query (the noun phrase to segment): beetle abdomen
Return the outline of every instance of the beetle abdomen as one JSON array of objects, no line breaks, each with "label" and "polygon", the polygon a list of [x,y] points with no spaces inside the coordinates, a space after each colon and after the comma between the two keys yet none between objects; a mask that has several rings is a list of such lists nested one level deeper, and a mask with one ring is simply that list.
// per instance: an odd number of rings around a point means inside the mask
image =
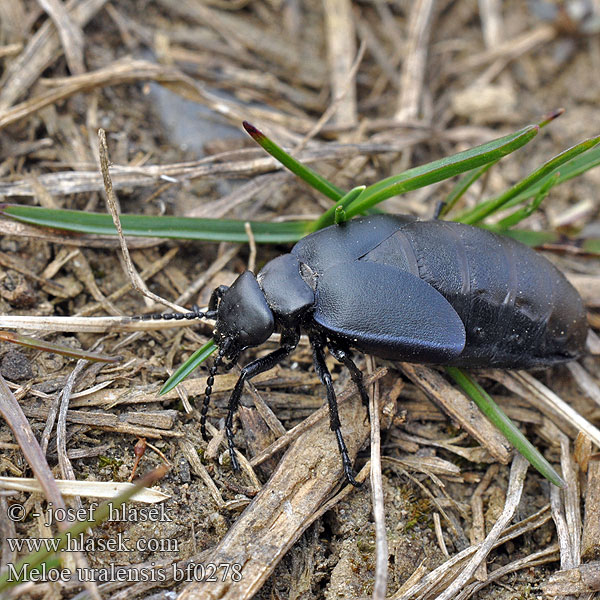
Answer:
[{"label": "beetle abdomen", "polygon": [[586,315],[580,296],[558,270],[548,260],[522,244],[482,229],[451,222],[426,221],[407,223],[359,260],[378,262],[410,271],[431,285],[447,299],[462,319],[466,330],[466,348],[451,364],[469,367],[493,366],[522,368],[549,365],[574,359],[583,352],[587,331]]}]

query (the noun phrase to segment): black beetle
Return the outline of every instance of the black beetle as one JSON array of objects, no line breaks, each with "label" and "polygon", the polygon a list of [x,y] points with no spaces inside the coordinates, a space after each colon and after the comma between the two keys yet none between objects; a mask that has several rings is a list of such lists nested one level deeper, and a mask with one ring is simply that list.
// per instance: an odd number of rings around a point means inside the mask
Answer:
[{"label": "black beetle", "polygon": [[586,314],[579,294],[549,261],[521,243],[480,228],[447,221],[420,221],[410,216],[375,215],[352,220],[320,230],[302,239],[287,253],[267,263],[257,276],[247,270],[229,287],[222,286],[213,291],[206,314],[197,309],[185,315],[168,315],[172,318],[216,318],[214,337],[219,353],[210,370],[201,415],[202,436],[206,439],[206,415],[215,375],[220,365],[230,369],[245,349],[263,344],[276,329],[281,333],[281,347],[244,367],[230,397],[225,427],[233,468],[239,468],[234,452],[233,421],[245,381],[275,366],[292,352],[298,344],[301,329],[307,332],[312,346],[314,366],[327,391],[331,428],[336,436],[347,480],[356,485],[342,435],[332,379],[324,358],[324,347],[348,368],[364,402],[369,402],[361,373],[348,354],[351,348],[386,359],[476,368],[481,367],[523,368],[545,367],[575,359],[583,352],[587,334]]}]

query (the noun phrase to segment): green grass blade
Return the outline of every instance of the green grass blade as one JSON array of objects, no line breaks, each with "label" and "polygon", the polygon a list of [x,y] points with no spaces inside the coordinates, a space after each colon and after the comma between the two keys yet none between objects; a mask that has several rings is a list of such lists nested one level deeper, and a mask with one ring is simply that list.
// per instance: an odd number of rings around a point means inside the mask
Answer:
[{"label": "green grass blade", "polygon": [[486,225],[481,227],[514,239],[526,245],[534,248],[542,246],[545,244],[551,244],[559,242],[561,237],[557,232],[551,231],[535,231],[524,229],[503,229],[495,225]]},{"label": "green grass blade", "polygon": [[477,405],[494,426],[503,433],[508,440],[530,463],[541,474],[551,482],[559,487],[564,487],[564,481],[534,446],[530,443],[516,426],[504,413],[483,388],[466,373],[460,369],[453,367],[446,367],[446,371],[449,375]]},{"label": "green grass blade", "polygon": [[106,362],[110,363],[119,362],[121,358],[72,348],[43,340],[21,335],[15,333],[0,331],[0,340],[32,348],[39,350],[58,354],[74,358],[88,360],[92,362]]},{"label": "green grass blade", "polygon": [[271,140],[263,133],[245,120],[242,125],[249,135],[268,153],[280,162],[293,173],[299,177],[315,189],[323,193],[324,195],[337,202],[340,198],[344,196],[345,191],[330,182],[308,167],[299,162]]},{"label": "green grass blade", "polygon": [[343,207],[344,206],[338,205],[336,208],[334,215],[334,221],[336,225],[339,225],[347,221],[347,216]]},{"label": "green grass blade", "polygon": [[[249,242],[244,221],[219,219],[206,219],[170,216],[134,215],[125,214],[120,216],[124,235],[178,239],[210,241]],[[107,214],[18,205],[0,205],[0,213],[25,223],[86,234],[117,235],[111,216]],[[306,235],[311,229],[312,221],[274,222],[250,222],[256,243],[288,243],[297,241]]]},{"label": "green grass blade", "polygon": [[214,341],[210,339],[210,341],[193,353],[191,357],[182,364],[171,376],[165,383],[158,395],[163,395],[169,392],[186,378],[187,378],[192,371],[203,362],[215,351],[217,347]]},{"label": "green grass blade", "polygon": [[[335,224],[339,224],[347,220],[346,208],[353,202],[360,197],[366,188],[366,186],[362,185],[354,188],[344,195],[336,204],[333,208],[334,210],[334,220]],[[326,215],[329,213],[324,213],[317,221],[313,223],[312,229],[315,231],[325,227]]]},{"label": "green grass blade", "polygon": [[[591,169],[600,165],[600,144],[564,164],[560,168],[560,174],[557,180],[556,185],[563,183],[584,173]],[[555,173],[551,173],[550,175],[536,183],[530,188],[520,193],[507,203],[503,208],[509,208],[517,205],[537,195],[542,188]]]},{"label": "green grass blade", "polygon": [[583,251],[592,254],[600,256],[600,239],[594,238],[584,240],[581,247]]},{"label": "green grass blade", "polygon": [[547,114],[547,116],[541,121],[538,124],[539,127],[542,128],[549,124],[552,121],[564,114],[565,110],[564,108],[559,108],[553,110]]},{"label": "green grass blade", "polygon": [[[502,157],[513,152],[527,143],[537,135],[539,128],[536,124],[525,128],[513,134],[508,135],[468,150],[406,171],[402,174],[390,177],[368,187],[346,210],[348,219],[367,210],[381,201],[405,192],[417,189],[463,173],[498,160]],[[330,209],[322,220],[327,224],[332,224],[334,209]]]},{"label": "green grass blade", "polygon": [[338,201],[337,206],[341,206],[344,209],[350,205],[365,191],[366,187],[365,185],[361,185],[353,188],[347,193]]},{"label": "green grass blade", "polygon": [[[531,189],[537,182],[543,182],[541,185],[545,184],[546,178],[551,176],[555,173],[557,169],[577,156],[595,147],[600,141],[600,136],[597,136],[566,150],[550,160],[505,192],[496,197],[480,204],[472,210],[462,214],[456,219],[463,223],[470,224],[478,224],[486,217],[501,209],[506,207],[507,203],[526,191]],[[536,195],[539,190],[530,195]]]},{"label": "green grass blade", "polygon": [[533,200],[533,201],[515,211],[510,215],[499,221],[498,225],[501,230],[511,228],[534,213],[539,207],[542,202],[547,196],[550,190],[556,183],[561,173],[556,172],[550,176]]},{"label": "green grass blade", "polygon": [[498,162],[498,159],[474,170],[466,175],[458,181],[449,194],[440,213],[438,218],[442,218],[449,213],[457,202],[475,181],[476,181]]},{"label": "green grass blade", "polygon": [[[534,248],[546,245],[558,244],[564,241],[564,236],[557,232],[553,231],[534,231],[527,229],[518,229],[514,228],[508,229],[504,229],[497,225],[479,225],[483,228],[512,238],[526,245]],[[594,255],[600,255],[600,239],[596,238],[587,238],[585,239],[579,239],[575,240],[577,247],[584,252]]]}]

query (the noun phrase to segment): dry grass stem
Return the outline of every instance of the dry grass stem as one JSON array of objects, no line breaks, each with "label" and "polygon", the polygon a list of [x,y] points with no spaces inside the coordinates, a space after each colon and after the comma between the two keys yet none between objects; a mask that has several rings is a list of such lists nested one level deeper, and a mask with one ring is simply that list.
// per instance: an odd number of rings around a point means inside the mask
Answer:
[{"label": "dry grass stem", "polygon": [[[472,525],[470,531],[470,541],[473,546],[484,542],[485,535],[485,522],[483,510],[483,494],[490,484],[494,477],[496,477],[499,470],[497,463],[490,466],[481,481],[478,485],[470,501],[472,514]],[[489,579],[485,562],[482,562],[476,570],[474,575],[476,579],[483,582]]]},{"label": "dry grass stem", "polygon": [[561,449],[561,464],[566,485],[562,490],[555,486],[551,486],[550,493],[552,515],[556,528],[560,550],[561,569],[570,569],[579,565],[580,559],[581,522],[579,512],[579,504],[578,475],[572,464],[572,459],[569,452],[569,445],[567,436],[554,427],[554,432],[560,443]]},{"label": "dry grass stem", "polygon": [[[63,480],[55,480],[56,484],[62,495],[67,497],[74,496],[109,499],[115,498],[130,488],[130,483],[108,481],[104,482],[99,481]],[[43,491],[37,479],[31,478],[7,477],[0,477],[0,488],[7,490],[15,490],[39,493]],[[137,492],[132,496],[132,500],[151,504],[165,501],[170,497],[158,489],[146,488]]]},{"label": "dry grass stem", "polygon": [[[388,559],[389,553],[388,548],[381,464],[381,445],[380,408],[379,385],[375,380],[370,387],[369,402],[370,427],[371,465],[370,475],[371,491],[371,497],[376,537],[376,567],[374,587],[372,596],[373,600],[382,600],[386,598],[388,575]],[[373,357],[368,357],[368,372],[373,372],[375,366]]]},{"label": "dry grass stem", "polygon": [[492,378],[500,382],[510,390],[524,398],[554,422],[554,424],[574,439],[579,431],[583,431],[600,448],[600,431],[557,395],[528,373],[524,371],[493,371],[489,372]]},{"label": "dry grass stem", "polygon": [[72,332],[105,333],[113,331],[145,331],[158,330],[181,327],[190,327],[190,322],[176,321],[135,321],[128,317],[62,317],[20,316],[1,316],[0,327],[42,332]]},{"label": "dry grass stem", "polygon": [[160,297],[149,290],[145,283],[133,265],[123,233],[120,221],[118,201],[114,192],[109,171],[109,164],[108,149],[106,141],[106,132],[100,128],[98,133],[99,139],[100,161],[101,170],[104,182],[107,204],[118,234],[123,257],[132,286],[143,295],[152,300],[163,304],[177,312],[187,312],[185,308]]},{"label": "dry grass stem", "polygon": [[427,50],[431,28],[432,17],[435,4],[434,0],[418,0],[412,6],[409,24],[409,28],[404,61],[400,81],[400,93],[398,98],[395,119],[401,122],[415,120],[419,117],[422,100],[422,93],[427,57]]},{"label": "dry grass stem", "polygon": [[423,366],[406,363],[401,363],[401,370],[457,423],[483,446],[487,449],[491,456],[505,465],[510,460],[511,446],[504,437],[479,411],[473,402],[452,386],[437,372]]},{"label": "dry grass stem", "polygon": [[434,512],[433,514],[434,530],[437,542],[444,556],[447,558],[450,556],[445,543],[442,529],[440,516],[438,512]]},{"label": "dry grass stem", "polygon": [[[44,70],[50,66],[60,54],[60,41],[53,23],[47,20],[40,27],[19,56],[11,62],[3,78],[3,85],[0,91],[0,114],[14,104],[38,79]],[[81,27],[88,23],[106,3],[106,0],[77,0],[69,6],[69,16],[76,25]]]},{"label": "dry grass stem", "polygon": [[84,38],[82,29],[72,20],[65,6],[57,0],[37,0],[52,20],[58,32],[63,50],[71,73],[76,74],[82,74],[85,70],[83,54],[84,46]]},{"label": "dry grass stem", "polygon": [[[57,509],[66,509],[65,503],[41,448],[28,421],[11,391],[6,384],[4,379],[0,374],[0,413],[11,429],[19,446],[25,458],[29,464],[47,499]],[[62,530],[67,529],[70,524],[66,521],[59,521],[57,525]]]},{"label": "dry grass stem", "polygon": [[[404,586],[389,600],[410,600],[414,597],[423,598],[435,597],[435,593],[445,589],[449,582],[453,581],[460,570],[475,554],[483,546],[478,545],[467,548],[456,554],[434,570],[421,577],[409,587]],[[496,547],[540,527],[549,521],[551,517],[549,504],[534,514],[519,522],[506,528],[503,535],[492,545]]]},{"label": "dry grass stem", "polygon": [[600,559],[600,460],[593,459],[589,462],[587,474],[587,486],[585,498],[585,512],[581,544],[581,556],[584,561],[596,561]]},{"label": "dry grass stem", "polygon": [[[357,72],[366,50],[366,45],[361,43],[356,56],[346,76],[346,80],[339,91],[341,95],[335,96],[327,108],[301,141],[295,148],[296,153],[301,151],[311,139],[312,139],[322,130],[325,125],[338,111],[345,112],[340,107],[346,95],[351,94],[355,90],[356,82],[355,80]],[[348,121],[341,119],[339,120],[346,125],[349,125]]]},{"label": "dry grass stem", "polygon": [[488,535],[468,564],[448,587],[438,596],[437,600],[451,600],[463,588],[473,575],[479,566],[485,559],[514,515],[520,502],[525,477],[529,464],[518,452],[514,457],[510,473],[510,479],[504,509]]},{"label": "dry grass stem", "polygon": [[357,122],[356,88],[349,83],[353,80],[352,73],[352,64],[353,58],[356,54],[355,31],[351,4],[350,0],[324,0],[325,18],[329,68],[331,84],[331,96],[336,103],[335,112],[333,119],[335,123],[354,126]]},{"label": "dry grass stem", "polygon": [[567,367],[571,373],[575,382],[582,391],[600,407],[600,387],[594,378],[577,362],[572,362],[567,364]]},{"label": "dry grass stem", "polygon": [[466,600],[485,587],[516,571],[530,569],[536,566],[554,562],[557,560],[558,552],[558,547],[556,543],[551,545],[537,552],[535,552],[494,570],[486,580],[482,582],[469,584],[456,596],[455,600]]}]

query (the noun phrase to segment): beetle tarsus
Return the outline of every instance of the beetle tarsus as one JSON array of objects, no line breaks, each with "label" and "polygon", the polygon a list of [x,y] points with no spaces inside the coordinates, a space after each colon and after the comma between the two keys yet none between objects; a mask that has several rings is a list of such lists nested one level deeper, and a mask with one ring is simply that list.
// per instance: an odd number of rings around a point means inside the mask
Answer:
[{"label": "beetle tarsus", "polygon": [[235,449],[236,451],[233,436],[233,431],[232,427],[226,423],[225,427],[225,431],[228,444],[228,448],[231,462],[232,469],[236,472],[240,470],[239,462],[236,456]]},{"label": "beetle tarsus", "polygon": [[356,481],[350,458],[342,435],[341,428],[334,430],[337,440],[338,446],[342,459],[344,474],[347,482],[357,488],[362,486],[362,484]]}]

